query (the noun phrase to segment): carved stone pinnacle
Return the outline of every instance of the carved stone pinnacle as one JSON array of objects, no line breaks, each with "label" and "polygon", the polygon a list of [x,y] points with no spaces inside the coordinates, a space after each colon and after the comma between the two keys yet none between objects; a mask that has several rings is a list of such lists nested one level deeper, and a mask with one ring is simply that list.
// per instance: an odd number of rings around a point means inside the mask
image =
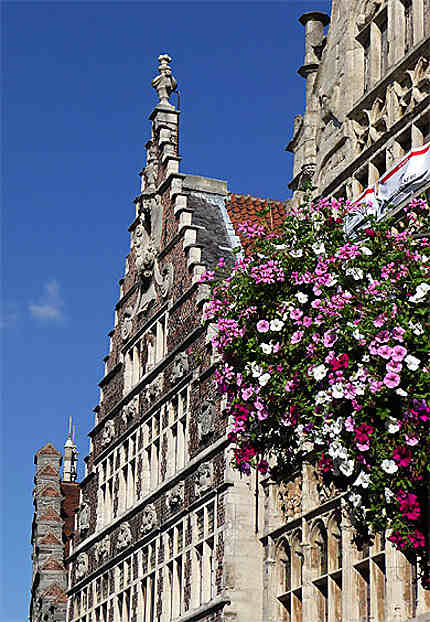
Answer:
[{"label": "carved stone pinnacle", "polygon": [[167,54],[163,54],[158,57],[159,64],[158,69],[160,75],[156,76],[152,81],[152,85],[157,92],[160,101],[159,102],[162,106],[166,106],[170,108],[174,108],[169,102],[170,94],[175,91],[177,87],[177,83],[172,74],[169,64],[172,60]]}]

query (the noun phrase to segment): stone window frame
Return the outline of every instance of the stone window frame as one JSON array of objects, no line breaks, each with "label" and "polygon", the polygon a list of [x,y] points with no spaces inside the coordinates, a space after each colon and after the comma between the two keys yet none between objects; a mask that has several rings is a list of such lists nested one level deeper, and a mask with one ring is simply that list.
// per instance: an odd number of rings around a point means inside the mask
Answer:
[{"label": "stone window frame", "polygon": [[[106,572],[96,578],[74,595],[70,622],[109,622],[109,617],[108,613],[112,605],[113,598],[110,594],[109,585],[109,572]],[[92,596],[92,604],[90,608],[88,605],[90,593]],[[83,607],[84,594],[86,594],[86,600],[87,606]],[[77,610],[76,602],[81,602],[79,607]],[[100,595],[98,599],[98,590]]]},{"label": "stone window frame", "polygon": [[353,578],[354,586],[362,613],[363,619],[368,620],[371,618],[374,622],[384,622],[384,612],[386,596],[386,557],[384,543],[385,537],[378,534],[374,537],[373,544],[364,544],[359,551],[356,547],[353,547],[353,553],[354,557],[353,564],[354,573]]},{"label": "stone window frame", "polygon": [[208,603],[216,597],[216,553],[215,546],[218,539],[219,530],[217,517],[218,509],[217,496],[209,500],[195,509],[192,518],[192,563],[191,574],[192,578],[191,595],[192,608],[196,608]]},{"label": "stone window frame", "polygon": [[[97,515],[101,529],[124,512],[130,509],[138,501],[136,487],[138,462],[139,428],[130,433],[119,446],[113,448],[97,467],[99,479],[98,484],[98,502]],[[118,505],[114,508],[115,490],[118,481]]]},{"label": "stone window frame", "polygon": [[277,544],[275,556],[276,561],[278,593],[277,599],[282,607],[284,615],[288,622],[301,622],[302,618],[302,606],[303,566],[302,539],[302,532],[301,528],[296,528],[281,537]]}]

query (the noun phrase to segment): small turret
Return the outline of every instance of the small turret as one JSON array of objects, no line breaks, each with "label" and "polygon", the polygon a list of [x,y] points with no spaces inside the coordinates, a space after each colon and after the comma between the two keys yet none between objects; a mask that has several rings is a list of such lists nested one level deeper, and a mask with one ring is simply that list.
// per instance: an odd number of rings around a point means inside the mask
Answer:
[{"label": "small turret", "polygon": [[63,482],[75,482],[77,475],[77,459],[78,451],[74,441],[75,441],[75,426],[73,426],[73,433],[72,430],[72,417],[69,417],[68,436],[64,448],[64,455],[63,478]]}]

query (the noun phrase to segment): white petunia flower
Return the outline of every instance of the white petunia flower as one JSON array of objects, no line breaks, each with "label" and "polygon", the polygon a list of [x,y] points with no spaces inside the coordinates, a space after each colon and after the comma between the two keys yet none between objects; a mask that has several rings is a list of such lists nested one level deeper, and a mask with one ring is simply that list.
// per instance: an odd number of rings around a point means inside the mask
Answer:
[{"label": "white petunia flower", "polygon": [[315,254],[318,255],[325,253],[325,247],[323,243],[321,242],[315,242],[311,247]]},{"label": "white petunia flower", "polygon": [[387,503],[390,503],[395,496],[395,495],[396,494],[387,487],[384,488],[384,492],[385,498]]},{"label": "white petunia flower", "polygon": [[303,250],[301,249],[297,249],[289,251],[289,253],[291,257],[296,258],[302,257],[303,253]]},{"label": "white petunia flower", "polygon": [[397,388],[395,391],[396,394],[402,397],[406,397],[408,394],[407,392],[400,388]]},{"label": "white petunia flower", "polygon": [[430,290],[430,285],[424,282],[417,286],[415,294],[413,296],[409,297],[409,301],[412,302],[417,303],[422,301]]},{"label": "white petunia flower", "polygon": [[381,464],[381,467],[386,473],[391,474],[395,473],[398,469],[398,467],[395,461],[390,459],[384,459]]},{"label": "white petunia flower", "polygon": [[360,507],[362,502],[362,498],[360,494],[356,493],[351,493],[348,498],[351,503],[355,508]]},{"label": "white petunia flower", "polygon": [[405,362],[409,370],[414,371],[418,369],[421,362],[419,358],[412,356],[414,355],[409,355],[405,357]]},{"label": "white petunia flower", "polygon": [[312,373],[316,381],[322,380],[326,375],[328,371],[328,369],[324,364],[320,364],[312,369]]},{"label": "white petunia flower", "polygon": [[288,248],[288,245],[284,244],[281,244],[277,245],[273,245],[274,249],[279,250],[284,250]]},{"label": "white petunia flower", "polygon": [[261,375],[258,380],[260,385],[263,386],[265,386],[269,381],[271,377],[272,376],[268,373],[265,373]]},{"label": "white petunia flower", "polygon": [[271,354],[273,349],[273,346],[270,344],[266,343],[262,343],[261,342],[260,347],[265,354]]},{"label": "white petunia flower", "polygon": [[331,274],[328,275],[328,279],[325,283],[326,288],[327,287],[331,287],[337,284],[338,280],[336,277]]},{"label": "white petunia flower", "polygon": [[367,247],[365,246],[361,246],[363,247],[360,247],[361,252],[363,255],[370,256],[373,254],[371,250]]},{"label": "white petunia flower", "polygon": [[348,453],[345,447],[338,441],[334,441],[330,443],[328,452],[330,456],[334,459],[339,458],[345,461],[348,457]]},{"label": "white petunia flower", "polygon": [[420,336],[424,334],[424,331],[422,326],[420,322],[415,323],[411,321],[409,321],[409,326],[412,330],[413,334]]},{"label": "white petunia flower", "polygon": [[370,474],[368,474],[363,471],[362,470],[353,484],[355,486],[360,486],[364,488],[368,488],[370,480]]},{"label": "white petunia flower", "polygon": [[352,334],[353,337],[358,341],[360,341],[364,339],[366,337],[357,329],[355,329]]},{"label": "white petunia flower", "polygon": [[331,388],[331,392],[332,396],[336,399],[340,399],[344,397],[344,392],[343,385],[340,383],[334,383]]},{"label": "white petunia flower", "polygon": [[330,402],[331,401],[331,397],[330,396],[327,392],[324,391],[320,391],[316,394],[315,399],[315,405],[319,405]]},{"label": "white petunia flower", "polygon": [[256,362],[252,362],[251,365],[251,372],[253,377],[256,378],[257,378],[262,375],[263,371],[264,371]]},{"label": "white petunia flower", "polygon": [[303,304],[307,302],[308,300],[308,295],[302,292],[299,292],[295,295],[299,302],[299,303]]},{"label": "white petunia flower", "polygon": [[351,476],[354,470],[354,459],[350,459],[343,462],[339,465],[339,469],[342,473],[344,475],[347,477]]},{"label": "white petunia flower", "polygon": [[391,434],[397,433],[399,431],[400,427],[400,422],[396,419],[392,417],[389,417],[388,426],[388,432]]},{"label": "white petunia flower", "polygon": [[363,271],[359,268],[348,268],[345,273],[346,275],[351,276],[356,280],[360,280],[362,279],[364,275]]},{"label": "white petunia flower", "polygon": [[284,323],[282,320],[276,319],[274,319],[270,321],[270,330],[278,332],[279,331],[283,329]]}]

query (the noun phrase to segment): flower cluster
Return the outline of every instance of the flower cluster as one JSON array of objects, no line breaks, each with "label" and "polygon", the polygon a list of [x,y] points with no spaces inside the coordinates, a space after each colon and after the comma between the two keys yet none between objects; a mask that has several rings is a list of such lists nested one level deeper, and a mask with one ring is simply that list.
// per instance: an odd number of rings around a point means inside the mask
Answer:
[{"label": "flower cluster", "polygon": [[359,239],[346,240],[344,222],[355,206],[342,200],[324,200],[287,211],[282,232],[273,233],[262,226],[243,225],[240,232],[252,239],[245,258],[238,259],[226,279],[212,281],[212,296],[206,308],[206,319],[216,324],[219,331],[213,342],[222,358],[215,377],[219,391],[227,397],[227,411],[234,423],[228,435],[233,446],[236,467],[246,474],[254,467],[264,474],[269,468],[279,476],[293,471],[306,452],[314,451],[324,478],[331,479],[345,494],[350,513],[358,532],[391,530],[389,538],[399,549],[421,553],[427,545],[425,523],[429,518],[426,502],[430,481],[428,458],[430,450],[430,347],[428,302],[430,298],[430,240],[423,235],[415,235],[428,215],[428,205],[417,199],[406,208],[406,226],[390,217],[379,223],[371,214]]}]

